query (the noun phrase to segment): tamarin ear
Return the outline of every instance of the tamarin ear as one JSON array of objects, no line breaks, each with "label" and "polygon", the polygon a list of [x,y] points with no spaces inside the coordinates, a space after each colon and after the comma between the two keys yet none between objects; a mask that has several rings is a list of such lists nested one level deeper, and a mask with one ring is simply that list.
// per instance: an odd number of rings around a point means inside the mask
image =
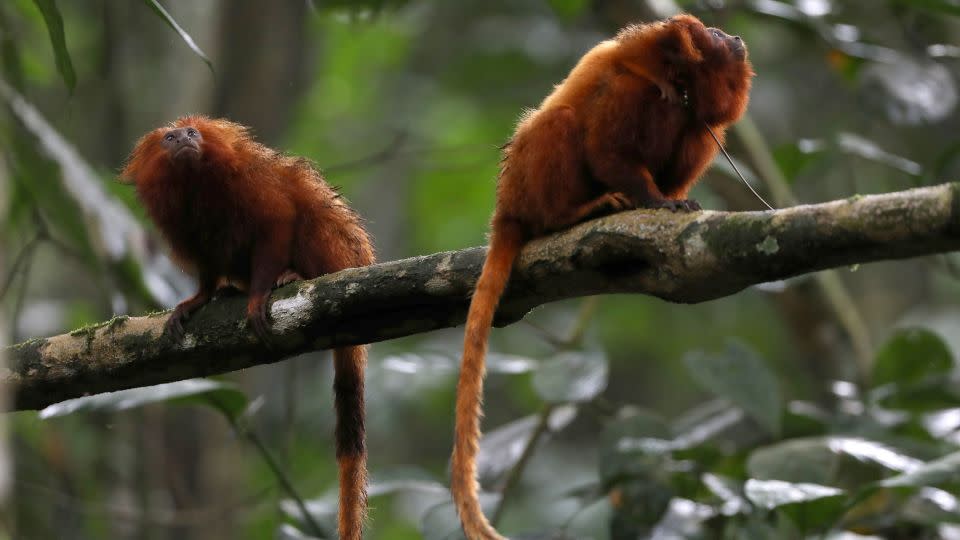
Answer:
[{"label": "tamarin ear", "polygon": [[659,46],[666,59],[673,62],[684,63],[699,63],[704,60],[703,55],[699,48],[694,43],[691,30],[686,26],[678,22],[672,20],[667,23],[671,27],[671,31],[665,33],[661,38],[659,42]]}]

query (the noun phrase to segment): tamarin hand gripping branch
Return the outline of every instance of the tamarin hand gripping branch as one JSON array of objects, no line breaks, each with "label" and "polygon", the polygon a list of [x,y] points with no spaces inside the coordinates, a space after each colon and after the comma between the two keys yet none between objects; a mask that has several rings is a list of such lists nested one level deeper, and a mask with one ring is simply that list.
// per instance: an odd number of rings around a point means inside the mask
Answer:
[{"label": "tamarin hand gripping branch", "polygon": [[708,125],[722,138],[726,127],[738,120],[746,108],[753,74],[744,42],[685,14],[662,21],[625,27],[612,40],[604,41],[585,54],[570,73],[537,108],[524,114],[504,149],[487,256],[470,305],[465,332],[463,360],[458,384],[451,489],[466,537],[472,540],[502,539],[485,518],[479,505],[476,463],[479,440],[484,359],[494,312],[508,281],[515,258],[528,240],[562,229],[592,217],[632,208],[662,208],[691,211],[701,207],[686,195],[719,150],[709,134]]},{"label": "tamarin hand gripping branch", "polygon": [[[199,292],[176,306],[164,329],[174,340],[183,337],[185,319],[210,300],[219,284],[227,282],[248,291],[247,318],[254,332],[265,342],[271,340],[266,301],[274,285],[374,263],[372,244],[358,217],[306,159],[287,156],[254,141],[246,127],[229,121],[189,115],[143,135],[130,155],[120,177],[135,184],[138,197],[171,246],[175,259],[199,279]],[[339,538],[360,540],[366,505],[366,458],[364,420],[364,377],[366,346],[353,346],[334,349],[335,376],[336,440],[340,479]]]}]

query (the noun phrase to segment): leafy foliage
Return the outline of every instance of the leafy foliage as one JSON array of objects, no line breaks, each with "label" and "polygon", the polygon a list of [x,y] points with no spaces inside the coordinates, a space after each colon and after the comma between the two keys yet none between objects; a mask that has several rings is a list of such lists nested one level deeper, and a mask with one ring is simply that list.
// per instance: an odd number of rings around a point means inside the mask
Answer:
[{"label": "leafy foliage", "polygon": [[214,67],[211,61],[195,42],[192,38],[157,0],[143,0],[145,4],[153,10],[156,15],[178,34],[183,41],[208,67],[212,73],[215,73]]},{"label": "leafy foliage", "polygon": [[67,49],[64,31],[63,20],[55,0],[34,0],[35,4],[42,14],[48,30],[55,57],[57,69],[68,89],[72,92],[76,85],[76,75],[70,55]]}]

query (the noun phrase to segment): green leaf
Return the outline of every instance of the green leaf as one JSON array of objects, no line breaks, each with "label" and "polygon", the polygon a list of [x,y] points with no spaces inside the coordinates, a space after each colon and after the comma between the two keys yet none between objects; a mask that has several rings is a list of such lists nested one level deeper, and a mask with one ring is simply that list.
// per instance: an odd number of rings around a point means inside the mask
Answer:
[{"label": "green leaf", "polygon": [[621,416],[608,424],[604,429],[601,439],[601,448],[615,450],[633,449],[642,446],[634,442],[643,439],[650,439],[668,441],[672,439],[673,435],[669,426],[665,420],[654,412],[631,407],[623,412]]},{"label": "green leaf", "polygon": [[765,480],[749,479],[744,486],[745,497],[755,505],[770,510],[776,509],[784,514],[803,532],[810,532],[816,530],[826,530],[845,512],[847,497],[843,489],[811,483],[794,483],[775,480]]},{"label": "green leaf", "polygon": [[623,416],[607,425],[601,436],[599,468],[599,474],[604,483],[609,483],[628,476],[646,475],[651,468],[659,467],[664,460],[659,456],[672,448],[672,433],[664,420],[652,412],[631,408],[628,416]]},{"label": "green leaf", "polygon": [[833,487],[810,483],[795,483],[776,480],[759,480],[751,478],[745,483],[744,493],[750,502],[767,509],[773,509],[784,505],[817,500],[827,497],[834,497],[845,494],[844,490]]},{"label": "green leaf", "polygon": [[960,484],[960,452],[955,452],[919,466],[905,473],[885,479],[878,484],[884,487],[914,487],[937,486],[945,484]]},{"label": "green leaf", "polygon": [[783,430],[782,437],[787,438],[792,438],[818,436],[823,435],[828,432],[829,424],[832,419],[830,413],[814,403],[800,400],[794,400],[789,403],[784,412],[783,419]]},{"label": "green leaf", "polygon": [[780,146],[774,150],[774,157],[778,166],[791,183],[797,178],[800,173],[808,168],[812,163],[823,159],[823,155],[822,148],[818,149],[813,141],[806,141],[807,146],[802,148],[800,143],[794,142]]},{"label": "green leaf", "polygon": [[108,411],[120,411],[155,403],[188,404],[197,404],[213,407],[232,420],[237,418],[244,410],[247,404],[246,395],[232,385],[209,379],[190,379],[182,381],[101,394],[73,399],[48,406],[39,412],[40,418],[45,419],[81,412]]},{"label": "green leaf", "polygon": [[58,183],[54,184],[58,190],[66,194],[84,214],[84,218],[75,229],[82,231],[88,230],[91,236],[95,236],[100,251],[113,262],[120,262],[133,251],[139,262],[145,262],[146,257],[141,251],[131,250],[131,245],[139,241],[145,233],[130,211],[119,201],[109,196],[100,177],[90,164],[84,160],[77,150],[41,113],[33,104],[0,79],[0,96],[8,105],[11,112],[36,139],[37,144],[31,145],[59,166]]},{"label": "green leaf", "polygon": [[143,0],[165,23],[178,33],[181,38],[193,52],[205,62],[211,72],[216,74],[212,63],[205,53],[199,47],[193,39],[159,3],[157,0]]},{"label": "green leaf", "polygon": [[960,406],[960,391],[952,378],[947,376],[938,377],[930,376],[926,380],[913,384],[903,385],[894,383],[885,385],[873,389],[868,393],[870,401],[892,411],[902,411],[914,414],[932,413]]},{"label": "green leaf", "polygon": [[904,502],[901,508],[901,513],[906,521],[936,526],[946,523],[960,523],[960,500],[954,495],[944,490],[935,488],[925,487]]},{"label": "green leaf", "polygon": [[730,342],[723,353],[716,355],[708,355],[701,351],[695,351],[687,354],[684,358],[684,363],[695,382],[702,388],[730,401],[740,407],[770,433],[775,435],[779,433],[781,428],[781,399],[778,381],[772,372],[768,369],[764,360],[752,350],[737,342]]},{"label": "green leaf", "polygon": [[608,376],[608,362],[605,354],[600,351],[566,351],[559,354],[553,359],[542,364],[533,376],[533,386],[542,399],[551,403],[584,402],[593,399],[606,388]]},{"label": "green leaf", "polygon": [[69,53],[66,46],[62,17],[54,0],[33,0],[43,17],[49,34],[55,57],[57,68],[69,91],[72,94],[76,85],[76,76]]},{"label": "green leaf", "polygon": [[[484,434],[481,439],[479,453],[477,459],[477,475],[483,485],[494,481],[515,466],[542,421],[540,414],[534,414],[512,421]],[[560,431],[576,418],[578,408],[574,405],[566,405],[553,408],[546,420],[545,428],[552,432]]]},{"label": "green leaf", "polygon": [[762,480],[772,479],[793,482],[806,482],[851,487],[878,480],[890,471],[902,472],[911,470],[919,466],[922,462],[890,446],[861,438],[847,437],[813,437],[785,441],[755,450],[747,459],[747,469],[750,476]]},{"label": "green leaf", "polygon": [[617,484],[617,497],[616,510],[610,523],[611,538],[646,538],[648,534],[665,516],[676,494],[666,482],[664,478],[637,476]]},{"label": "green leaf", "polygon": [[[325,538],[335,538],[334,532],[337,528],[337,500],[336,495],[304,501],[304,506],[312,521],[318,525]],[[280,510],[295,522],[297,532],[304,534],[301,530],[308,530],[312,528],[308,523],[306,518],[301,511],[300,506],[291,499],[283,499],[280,503]]]},{"label": "green leaf", "polygon": [[750,508],[744,499],[740,483],[732,478],[711,473],[704,473],[701,477],[702,484],[711,494],[722,502],[720,510],[722,514],[729,516],[748,512]]},{"label": "green leaf", "polygon": [[911,328],[898,331],[881,346],[877,354],[872,375],[872,385],[877,386],[894,383],[901,386],[920,382],[929,377],[938,377],[947,375],[952,369],[954,364],[950,349],[940,336],[929,330],[921,328]]}]

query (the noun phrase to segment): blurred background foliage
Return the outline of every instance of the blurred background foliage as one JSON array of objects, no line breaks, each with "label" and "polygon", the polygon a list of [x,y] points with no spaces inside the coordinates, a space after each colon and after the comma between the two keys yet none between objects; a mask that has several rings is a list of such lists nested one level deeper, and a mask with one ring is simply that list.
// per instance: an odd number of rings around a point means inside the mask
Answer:
[{"label": "blurred background foliage", "polygon": [[[960,72],[960,4],[955,0],[527,0],[204,1],[8,0],[0,4],[0,287],[2,343],[55,334],[122,313],[138,314],[171,306],[191,292],[192,282],[166,258],[164,245],[116,174],[139,135],[184,113],[222,115],[250,125],[263,142],[314,159],[366,219],[381,261],[482,244],[492,206],[499,151],[524,107],[535,107],[582,53],[629,22],[647,21],[684,9],[746,40],[757,73],[749,114],[727,143],[758,189],[782,206],[957,180],[960,164],[957,79]],[[506,533],[525,538],[960,538],[960,393],[955,366],[960,345],[960,259],[940,256],[852,268],[752,288],[733,297],[687,307],[635,295],[582,299],[547,306],[493,336],[481,470],[489,510]],[[14,473],[0,518],[5,537],[26,539],[171,538],[318,538],[332,535],[336,485],[328,354],[318,353],[208,381],[191,381],[9,415],[7,443]],[[452,436],[454,386],[462,331],[455,328],[373,346],[367,385],[372,506],[368,539],[455,538],[459,534],[445,487]],[[720,162],[693,193],[708,209],[753,210],[761,207]]]}]

